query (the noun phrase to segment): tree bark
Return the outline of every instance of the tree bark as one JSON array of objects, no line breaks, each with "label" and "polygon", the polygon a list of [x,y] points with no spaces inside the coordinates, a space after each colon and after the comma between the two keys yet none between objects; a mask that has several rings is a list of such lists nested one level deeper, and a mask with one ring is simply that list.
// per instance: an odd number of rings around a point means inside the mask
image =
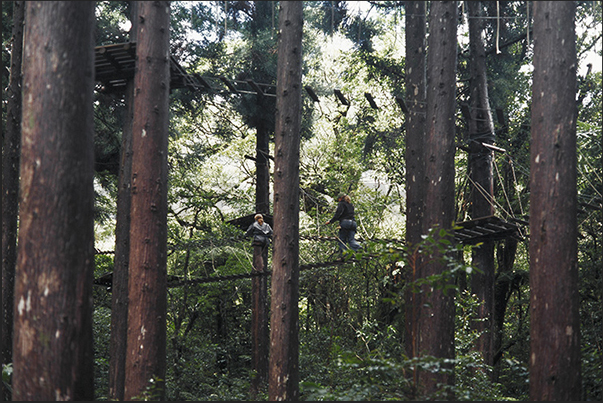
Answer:
[{"label": "tree bark", "polygon": [[[132,125],[134,109],[134,81],[130,79],[126,83],[125,96],[126,112],[122,137],[117,200],[117,210],[115,236],[115,253],[111,287],[112,291],[111,327],[110,350],[109,381],[109,397],[120,401],[124,399],[125,375],[125,367],[127,351],[128,284],[129,272],[130,232],[131,187],[132,165]],[[130,18],[132,25],[130,31],[130,42],[136,42],[138,18],[138,1],[130,1]]]},{"label": "tree bark", "polygon": [[269,400],[299,400],[299,351],[298,340],[299,314],[298,309],[299,287],[299,154],[302,104],[302,56],[303,2],[280,2],[276,108],[275,141],[274,208],[274,238],[273,269],[271,291],[271,324],[269,370]]},{"label": "tree bark", "polygon": [[[266,274],[252,278],[252,365],[256,373],[252,381],[252,394],[257,394],[268,379],[269,334],[268,321],[268,278]],[[256,178],[256,212],[266,214],[270,213],[269,194],[270,175],[269,166],[269,131],[261,118],[257,127]],[[262,273],[267,272],[268,252],[268,247],[254,246],[254,271]],[[262,102],[260,97],[258,104]]]},{"label": "tree bark", "polygon": [[[2,176],[2,307],[3,311],[2,334],[2,364],[12,364],[13,322],[15,272],[17,257],[18,201],[19,195],[19,177],[22,105],[22,81],[23,29],[25,6],[24,1],[14,1],[13,6],[13,18],[11,60],[6,117],[6,132],[3,139]],[[10,391],[2,382],[2,395],[5,401],[12,400]]]},{"label": "tree bark", "polygon": [[[425,198],[425,171],[424,154],[426,83],[426,2],[420,1],[406,1],[405,5],[406,13],[406,88],[405,95],[408,110],[406,126],[406,226],[406,243],[409,250],[414,252],[405,272],[405,278],[407,287],[405,293],[405,345],[406,353],[410,358],[419,356],[419,341],[418,316],[421,309],[421,294],[415,292],[409,285],[423,276],[421,271],[422,265],[418,247],[422,240],[423,230],[422,226]],[[415,374],[414,383],[418,381]]]},{"label": "tree bark", "polygon": [[[257,394],[266,383],[268,379],[269,336],[268,319],[268,287],[267,274],[252,277],[252,365],[256,373],[252,381],[252,394]],[[268,247],[264,247],[260,245],[254,245],[253,255],[254,259],[253,264],[254,272],[261,273],[266,273],[267,268],[266,264],[268,256]]]},{"label": "tree bark", "polygon": [[137,64],[135,78],[134,116],[133,120],[130,243],[130,277],[128,283],[128,320],[125,393],[125,400],[130,400],[145,393],[154,384],[150,398],[162,400],[165,394],[164,385],[166,365],[167,243],[167,169],[170,66],[169,35],[170,29],[170,2],[139,2],[139,9],[137,43]]},{"label": "tree bark", "polygon": [[269,189],[270,181],[269,156],[269,142],[270,132],[263,121],[257,125],[257,137],[256,142],[257,146],[256,159],[256,174],[257,178],[256,189],[256,213],[269,214],[270,212],[270,205],[269,201],[270,193]]},{"label": "tree bark", "polygon": [[93,117],[94,53],[94,2],[32,2],[26,3],[23,81],[23,108],[20,204],[21,210],[15,290],[13,361],[13,400],[94,400],[92,317],[92,288],[94,264]]},{"label": "tree bark", "polygon": [[[430,229],[447,230],[451,240],[451,229],[455,217],[454,186],[455,123],[456,67],[456,59],[457,5],[456,1],[431,2],[429,17],[430,34],[428,40],[427,71],[427,101],[425,155],[425,170],[427,181],[425,193],[424,232]],[[454,295],[450,292],[446,293],[439,289],[432,287],[424,290],[423,308],[419,317],[419,352],[423,355],[445,358],[454,358]],[[424,371],[419,374],[419,381],[425,395],[430,395],[437,391],[439,384],[451,384],[454,377],[441,371],[434,373]],[[438,251],[431,251],[424,264],[424,277],[441,274],[447,267],[442,261],[443,255]]]},{"label": "tree bark", "polygon": [[532,101],[532,130],[530,188],[530,318],[530,400],[581,401],[579,297],[577,255],[576,124],[576,73],[577,63],[574,19],[575,15],[575,2],[540,1],[534,3],[534,74]]},{"label": "tree bark", "polygon": [[[514,278],[513,269],[517,252],[518,240],[512,237],[508,237],[504,241],[497,244],[496,252],[497,266],[498,270],[495,276],[494,293],[494,303],[492,315],[492,363],[493,367],[491,379],[494,382],[498,382],[501,371],[501,360],[503,352],[503,346],[504,320],[510,296],[513,291],[513,284]],[[513,151],[509,149],[509,154],[507,163],[503,169],[503,187],[508,193],[509,200],[516,200],[517,195],[513,178],[512,155]],[[502,114],[498,116],[501,127],[498,132],[498,138],[505,140],[508,139],[508,125],[506,120]]]},{"label": "tree bark", "polygon": [[[492,166],[493,160],[492,151],[481,143],[494,144],[494,127],[489,102],[487,81],[486,58],[483,35],[482,1],[467,2],[469,19],[470,61],[471,118],[469,122],[469,169],[471,181],[471,218],[476,219],[494,214],[493,201],[494,190],[493,183]],[[480,245],[472,250],[472,265],[477,269],[471,273],[471,290],[482,303],[478,308],[476,321],[471,326],[481,334],[476,343],[476,349],[481,352],[486,364],[492,365],[492,320],[494,300],[494,240],[486,240]]]}]

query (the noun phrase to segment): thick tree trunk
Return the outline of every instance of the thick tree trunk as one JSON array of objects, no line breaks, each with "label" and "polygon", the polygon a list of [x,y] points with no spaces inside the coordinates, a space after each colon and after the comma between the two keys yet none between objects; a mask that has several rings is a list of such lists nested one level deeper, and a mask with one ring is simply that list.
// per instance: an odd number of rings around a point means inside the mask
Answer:
[{"label": "thick tree trunk", "polygon": [[532,130],[530,186],[530,318],[530,400],[548,400],[581,401],[579,296],[578,291],[577,236],[576,145],[576,70],[577,66],[575,28],[575,2],[534,1],[534,76],[532,100]]},{"label": "thick tree trunk", "polygon": [[124,396],[127,401],[144,393],[150,385],[150,380],[155,380],[156,394],[151,399],[163,399],[166,365],[167,241],[167,168],[170,65],[169,40],[170,24],[170,2],[139,2],[137,46],[137,66],[135,81],[134,117],[133,121],[130,244],[130,277],[128,283],[129,292],[126,373]]},{"label": "thick tree trunk", "polygon": [[302,69],[303,2],[280,2],[276,108],[275,141],[274,208],[274,242],[271,305],[271,324],[269,370],[269,400],[299,400],[299,356],[298,338],[299,314],[298,309],[299,287],[299,154],[302,102],[301,94]]},{"label": "thick tree trunk", "polygon": [[[125,375],[125,368],[127,349],[128,284],[129,270],[130,234],[131,183],[132,167],[132,127],[134,108],[134,83],[131,78],[126,85],[125,95],[126,113],[122,138],[117,200],[117,211],[115,235],[115,249],[114,266],[112,278],[112,300],[109,377],[109,397],[120,401],[124,399]],[[132,26],[130,32],[130,41],[136,42],[138,15],[138,1],[130,1],[130,11]]]},{"label": "thick tree trunk", "polygon": [[[25,2],[16,0],[13,4],[13,21],[11,59],[6,116],[6,132],[3,139],[2,174],[2,307],[3,311],[2,334],[2,364],[12,364],[13,322],[15,271],[17,256],[17,243],[20,149],[21,138],[22,94],[22,78],[23,30]],[[11,400],[11,393],[2,383],[2,395],[5,401]]]},{"label": "thick tree trunk", "polygon": [[406,354],[410,357],[419,357],[419,343],[418,316],[421,309],[421,294],[414,292],[410,284],[422,277],[422,270],[421,257],[418,252],[418,245],[422,242],[423,228],[422,224],[425,198],[425,173],[424,154],[426,83],[426,2],[420,1],[406,1],[405,5],[406,13],[406,86],[405,97],[408,110],[406,128],[406,152],[405,156],[406,166],[406,241],[407,247],[415,252],[405,271],[405,278],[407,287],[405,293],[405,346]]},{"label": "thick tree trunk", "polygon": [[[482,144],[494,144],[494,127],[489,102],[487,82],[486,58],[483,35],[482,2],[478,1],[467,2],[469,18],[470,62],[471,118],[469,122],[469,169],[471,181],[471,217],[474,219],[494,215],[493,198],[492,151]],[[477,321],[473,323],[473,328],[482,334],[477,341],[477,350],[481,352],[486,364],[492,365],[492,318],[494,299],[494,240],[485,240],[480,246],[475,248],[472,253],[472,264],[477,270],[471,274],[471,289],[481,302],[477,314]]]},{"label": "thick tree trunk", "polygon": [[22,132],[20,225],[15,290],[13,361],[13,400],[94,400],[92,318],[92,287],[94,264],[93,168],[94,2],[32,2],[26,3],[23,82],[23,119]]},{"label": "thick tree trunk", "polygon": [[[427,103],[425,153],[425,168],[427,183],[425,193],[424,232],[431,228],[448,230],[451,238],[451,229],[455,217],[454,186],[455,123],[456,61],[457,5],[456,1],[443,1],[431,3],[429,18],[430,34],[428,40],[427,73]],[[426,294],[422,302],[423,308],[419,317],[419,352],[423,355],[428,355],[440,358],[454,358],[454,296],[452,292],[444,293],[441,289],[431,288],[422,290]],[[419,374],[419,381],[425,395],[430,395],[437,391],[440,385],[452,383],[453,377],[440,371],[435,373],[424,371]],[[440,252],[432,251],[425,261],[423,277],[441,274],[447,267]]]}]

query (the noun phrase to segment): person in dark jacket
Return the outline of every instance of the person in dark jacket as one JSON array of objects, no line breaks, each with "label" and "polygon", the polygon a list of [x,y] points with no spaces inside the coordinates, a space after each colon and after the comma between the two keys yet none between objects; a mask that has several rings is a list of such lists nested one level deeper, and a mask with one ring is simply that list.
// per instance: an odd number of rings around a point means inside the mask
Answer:
[{"label": "person in dark jacket", "polygon": [[333,217],[324,224],[328,225],[337,221],[339,222],[339,230],[338,237],[339,249],[342,253],[349,247],[355,252],[359,250],[361,246],[355,239],[357,224],[355,220],[354,207],[349,196],[345,194],[340,194],[337,199],[338,205]]},{"label": "person in dark jacket", "polygon": [[273,235],[273,231],[270,225],[264,221],[262,214],[257,214],[254,216],[255,222],[250,225],[244,235],[246,237],[253,237],[252,243],[257,245],[268,246],[270,242]]}]

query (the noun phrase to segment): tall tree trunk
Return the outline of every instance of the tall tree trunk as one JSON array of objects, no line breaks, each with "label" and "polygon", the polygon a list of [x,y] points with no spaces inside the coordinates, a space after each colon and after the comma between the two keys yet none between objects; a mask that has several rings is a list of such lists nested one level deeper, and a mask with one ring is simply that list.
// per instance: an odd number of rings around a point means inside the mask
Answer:
[{"label": "tall tree trunk", "polygon": [[32,2],[26,2],[26,17],[24,51],[23,88],[23,111],[21,169],[21,213],[15,286],[15,303],[13,396],[13,400],[94,400],[92,317],[92,286],[94,265],[93,116],[94,56],[94,2]]},{"label": "tall tree trunk", "polygon": [[[260,275],[252,278],[252,365],[256,373],[251,384],[252,394],[256,394],[268,380],[269,333],[268,322],[268,275]],[[257,127],[256,178],[256,212],[266,214],[270,213],[269,206],[269,130],[261,120]],[[254,246],[254,271],[264,273],[268,270],[267,266],[268,260],[268,247]],[[260,97],[258,104],[262,102]]]},{"label": "tall tree trunk", "polygon": [[163,399],[166,364],[167,244],[167,170],[170,63],[169,37],[170,29],[170,2],[139,2],[137,45],[137,67],[135,77],[135,89],[132,149],[132,174],[130,240],[130,277],[128,283],[128,319],[126,374],[124,397],[129,400],[144,393],[150,385],[150,380],[155,379],[156,390],[151,398]]},{"label": "tall tree trunk", "polygon": [[579,296],[578,290],[577,243],[576,137],[576,73],[577,63],[574,19],[575,15],[575,2],[540,1],[534,3],[534,75],[532,101],[532,129],[530,189],[530,318],[530,400],[551,400],[574,401],[581,400]]},{"label": "tall tree trunk", "polygon": [[[2,174],[2,307],[3,311],[2,334],[2,364],[12,364],[13,322],[15,271],[17,256],[18,202],[19,194],[19,175],[21,132],[22,100],[22,80],[23,28],[25,9],[24,1],[14,1],[13,6],[13,18],[11,60],[6,117],[6,132],[3,139]],[[11,400],[11,393],[2,382],[2,395],[5,401]]]},{"label": "tall tree trunk", "polygon": [[[512,237],[508,237],[503,242],[499,242],[496,249],[496,255],[498,272],[496,274],[494,288],[494,303],[492,315],[492,352],[493,356],[492,361],[493,369],[491,378],[493,382],[498,382],[501,370],[501,360],[504,348],[502,344],[504,328],[504,320],[508,303],[510,296],[513,291],[512,284],[514,280],[512,275],[517,251],[518,240]],[[513,200],[517,197],[513,175],[512,159],[508,155],[508,162],[503,169],[503,187],[508,193],[509,200]],[[497,114],[499,122],[502,125],[497,134],[499,139],[508,140],[508,124],[501,110]],[[510,150],[510,154],[514,151]]]},{"label": "tall tree trunk", "polygon": [[[405,5],[406,17],[406,88],[405,95],[408,110],[406,126],[406,223],[406,244],[414,253],[405,273],[406,286],[405,297],[405,345],[406,353],[410,358],[419,356],[419,341],[418,316],[421,309],[421,294],[414,292],[410,284],[422,276],[421,270],[422,266],[418,246],[422,242],[423,228],[422,223],[424,210],[426,181],[425,176],[424,149],[425,124],[426,78],[426,1],[406,1]],[[415,384],[417,380],[415,371]]]},{"label": "tall tree trunk", "polygon": [[[425,170],[427,181],[425,193],[424,231],[431,229],[443,229],[448,231],[450,238],[452,225],[455,217],[454,186],[455,123],[456,65],[457,1],[432,2],[429,17],[430,34],[428,40],[427,71],[427,101],[425,155]],[[454,295],[450,292],[446,293],[434,287],[424,290],[423,308],[419,318],[419,353],[445,359],[454,358]],[[442,372],[432,373],[425,371],[419,374],[419,380],[425,394],[430,395],[437,391],[438,384],[450,384],[454,378],[450,375]],[[432,251],[426,258],[422,274],[426,277],[440,274],[448,268],[442,260],[443,256],[440,251]]]},{"label": "tall tree trunk", "polygon": [[[270,214],[270,180],[269,157],[269,143],[270,135],[274,129],[273,113],[274,107],[274,100],[259,92],[255,99],[251,98],[239,105],[251,127],[256,127],[256,213]],[[251,392],[254,397],[261,389],[265,387],[268,379],[269,334],[268,319],[268,277],[264,275],[252,277],[252,369],[256,372],[251,384]],[[273,6],[272,2],[254,1],[251,8],[251,18],[249,22],[249,31],[252,56],[249,80],[255,80],[264,81],[268,73],[267,66],[272,65],[272,53],[266,51],[262,53],[253,50],[261,43],[265,50],[264,35],[270,28],[270,10]],[[268,255],[268,248],[254,246],[254,271],[263,272],[267,271]]]},{"label": "tall tree trunk", "polygon": [[[471,217],[474,219],[494,215],[493,196],[492,151],[482,144],[494,144],[494,127],[489,102],[487,82],[486,58],[483,35],[484,34],[482,12],[483,7],[481,1],[467,2],[469,19],[470,61],[471,118],[469,122],[469,167],[471,182]],[[471,285],[472,293],[476,295],[481,304],[478,308],[477,321],[472,324],[474,329],[481,334],[477,342],[477,350],[481,352],[486,364],[492,365],[492,319],[494,299],[494,240],[484,240],[482,244],[472,250],[472,265],[477,269],[471,275]]]},{"label": "tall tree trunk", "polygon": [[269,400],[299,400],[299,351],[298,340],[299,314],[298,309],[299,287],[299,154],[302,104],[301,92],[302,88],[302,56],[303,2],[280,2],[275,137],[274,214],[274,239],[273,268],[271,292],[271,324],[269,370]]},{"label": "tall tree trunk", "polygon": [[[127,349],[128,286],[129,270],[130,236],[131,182],[132,168],[132,127],[134,104],[134,83],[132,79],[128,79],[126,84],[125,95],[126,112],[123,129],[118,184],[114,266],[112,277],[112,299],[109,376],[109,397],[120,401],[124,399],[125,375],[125,368]],[[136,42],[138,18],[138,1],[130,1],[130,18],[132,25],[130,31],[130,42]]]}]

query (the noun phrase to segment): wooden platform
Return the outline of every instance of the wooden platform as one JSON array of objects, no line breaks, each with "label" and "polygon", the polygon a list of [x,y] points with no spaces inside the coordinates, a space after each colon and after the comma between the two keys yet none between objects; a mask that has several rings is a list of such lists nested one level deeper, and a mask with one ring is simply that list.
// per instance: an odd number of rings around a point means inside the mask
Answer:
[{"label": "wooden platform", "polygon": [[456,223],[456,225],[461,228],[455,230],[455,237],[457,241],[466,244],[474,244],[488,240],[499,240],[511,237],[515,237],[519,238],[519,231],[517,225],[505,221],[495,216],[488,216],[468,221]]},{"label": "wooden platform", "polygon": [[[134,78],[136,58],[136,42],[127,42],[123,43],[95,47],[95,80],[97,84],[96,91],[110,93],[117,93],[125,91],[127,80]],[[198,74],[188,74],[172,55],[170,65],[170,89],[187,88],[196,91],[218,94],[224,93],[251,94],[261,96],[275,97],[276,85],[257,83],[251,80],[229,80],[224,77],[203,77]]]},{"label": "wooden platform", "polygon": [[[134,78],[136,58],[136,42],[127,42],[125,43],[115,44],[95,47],[95,80],[98,84],[96,89],[101,92],[119,92],[124,91],[128,80]],[[187,74],[174,57],[171,57],[170,66],[170,88],[172,89],[198,85],[193,76]]]}]

